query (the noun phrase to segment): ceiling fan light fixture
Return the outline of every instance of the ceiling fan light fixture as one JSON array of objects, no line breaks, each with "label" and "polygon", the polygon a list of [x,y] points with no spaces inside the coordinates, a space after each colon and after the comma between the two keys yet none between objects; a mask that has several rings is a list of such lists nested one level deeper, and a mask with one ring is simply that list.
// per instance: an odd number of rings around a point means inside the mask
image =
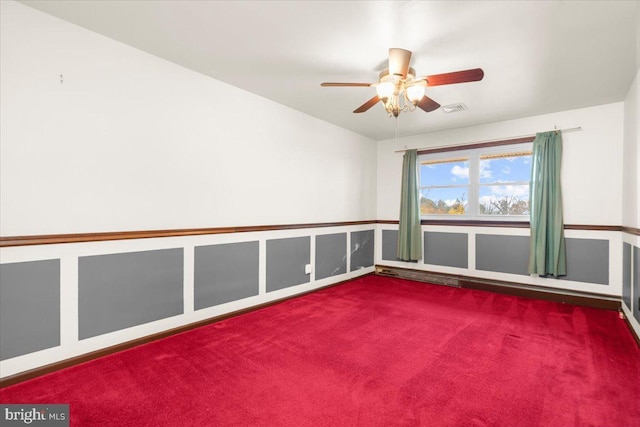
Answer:
[{"label": "ceiling fan light fixture", "polygon": [[383,99],[391,97],[394,93],[395,86],[392,82],[388,81],[384,81],[380,83],[376,86],[376,88],[377,94],[379,98]]},{"label": "ceiling fan light fixture", "polygon": [[409,50],[397,48],[390,48],[389,53],[388,67],[379,73],[379,79],[377,83],[321,83],[322,87],[368,87],[375,86],[378,94],[356,109],[353,113],[362,113],[367,111],[380,101],[390,117],[397,117],[402,112],[416,111],[417,107],[427,113],[438,109],[442,106],[425,94],[427,86],[436,86],[478,81],[482,80],[484,76],[484,71],[478,68],[427,76],[417,77],[416,70],[409,66],[412,54]]},{"label": "ceiling fan light fixture", "polygon": [[421,85],[411,85],[406,88],[406,92],[409,99],[414,105],[425,95],[425,87]]}]

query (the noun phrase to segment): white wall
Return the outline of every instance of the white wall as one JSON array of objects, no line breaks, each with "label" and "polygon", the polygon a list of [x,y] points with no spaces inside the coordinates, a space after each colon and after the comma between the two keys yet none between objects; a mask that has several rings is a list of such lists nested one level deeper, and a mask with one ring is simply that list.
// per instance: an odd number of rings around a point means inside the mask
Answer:
[{"label": "white wall", "polygon": [[383,220],[397,220],[400,196],[400,178],[402,166],[402,154],[393,151],[408,148],[428,148],[514,138],[552,129],[566,129],[581,126],[583,131],[563,133],[562,185],[565,223],[591,225],[622,225],[622,160],[624,103],[614,103],[605,105],[450,130],[402,138],[398,141],[388,140],[378,142],[378,183],[377,218]]},{"label": "white wall", "polygon": [[0,136],[0,233],[4,236],[69,233],[368,220],[376,218],[376,144],[371,140],[277,104],[14,2],[1,1],[0,109],[2,126]]},{"label": "white wall", "polygon": [[[624,192],[623,215],[623,226],[634,228],[640,228],[640,198],[638,194],[640,187],[640,175],[638,171],[640,163],[640,133],[638,127],[640,123],[640,110],[639,106],[640,98],[640,69],[625,99],[624,106],[624,169],[623,188]],[[637,275],[634,264],[632,261],[630,274],[631,280],[631,308],[623,303],[623,310],[628,320],[639,336],[640,334],[640,322],[633,316],[633,312],[640,300],[640,295],[635,295],[634,279]],[[640,236],[624,232],[623,241],[636,247],[640,247]]]},{"label": "white wall", "polygon": [[640,177],[638,174],[638,166],[640,163],[640,150],[638,149],[640,140],[640,134],[638,131],[638,125],[640,122],[640,110],[637,105],[640,99],[640,71],[639,71],[628,93],[624,103],[624,145],[623,150],[624,154],[623,203],[623,225],[636,228],[640,227],[640,199],[638,195]]},{"label": "white wall", "polygon": [[[349,221],[376,219],[376,141],[337,127],[14,2],[0,0],[0,234],[4,236]],[[318,280],[312,270],[309,282],[273,292],[266,292],[266,241],[287,237],[310,236],[311,266],[315,266],[315,235],[370,230],[373,224],[308,229],[1,248],[2,263],[61,259],[61,345],[0,362],[2,377],[133,339],[373,272],[373,266]],[[83,340],[78,339],[78,266],[80,257],[184,247],[183,314]],[[248,241],[260,241],[259,295],[194,311],[194,247]]]}]

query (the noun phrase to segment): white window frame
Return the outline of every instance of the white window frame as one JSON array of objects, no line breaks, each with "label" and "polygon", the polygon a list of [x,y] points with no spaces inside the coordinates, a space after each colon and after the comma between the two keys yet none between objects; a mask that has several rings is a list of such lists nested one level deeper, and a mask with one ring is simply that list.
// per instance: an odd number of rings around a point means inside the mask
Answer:
[{"label": "white window frame", "polygon": [[[502,221],[506,222],[523,221],[529,221],[530,215],[501,215],[479,214],[479,193],[480,187],[479,164],[481,155],[493,155],[503,153],[532,151],[533,147],[533,142],[525,143],[466,149],[462,147],[458,150],[447,151],[443,152],[420,154],[417,159],[419,169],[423,161],[433,161],[460,158],[468,158],[469,166],[469,191],[467,197],[467,205],[466,209],[467,213],[459,215],[451,214],[438,214],[420,215],[423,220],[441,220],[464,221],[474,220],[483,221]],[[508,185],[521,185],[528,184],[528,182],[509,182]],[[420,189],[427,187],[420,184]]]}]

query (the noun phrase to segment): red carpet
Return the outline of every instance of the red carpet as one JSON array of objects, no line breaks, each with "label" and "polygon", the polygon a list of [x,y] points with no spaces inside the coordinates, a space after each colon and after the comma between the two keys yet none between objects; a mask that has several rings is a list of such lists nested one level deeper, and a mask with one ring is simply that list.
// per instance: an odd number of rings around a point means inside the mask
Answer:
[{"label": "red carpet", "polygon": [[640,426],[640,352],[623,320],[614,312],[371,276],[113,355],[0,390],[0,403],[70,403],[72,425],[129,426],[564,426]]}]

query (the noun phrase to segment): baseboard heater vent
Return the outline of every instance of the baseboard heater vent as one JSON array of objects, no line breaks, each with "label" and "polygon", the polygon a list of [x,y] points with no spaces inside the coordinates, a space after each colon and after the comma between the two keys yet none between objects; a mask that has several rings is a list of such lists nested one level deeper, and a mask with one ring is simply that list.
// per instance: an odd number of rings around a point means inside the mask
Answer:
[{"label": "baseboard heater vent", "polygon": [[376,266],[375,274],[390,277],[394,277],[433,284],[437,284],[454,287],[460,287],[459,281],[458,277],[429,272],[384,266]]},{"label": "baseboard heater vent", "polygon": [[561,289],[546,288],[541,286],[479,278],[450,274],[381,265],[376,265],[375,274],[383,276],[392,277],[434,284],[506,294],[529,298],[548,300],[558,302],[610,310],[620,310],[622,305],[619,297],[607,295]]}]

